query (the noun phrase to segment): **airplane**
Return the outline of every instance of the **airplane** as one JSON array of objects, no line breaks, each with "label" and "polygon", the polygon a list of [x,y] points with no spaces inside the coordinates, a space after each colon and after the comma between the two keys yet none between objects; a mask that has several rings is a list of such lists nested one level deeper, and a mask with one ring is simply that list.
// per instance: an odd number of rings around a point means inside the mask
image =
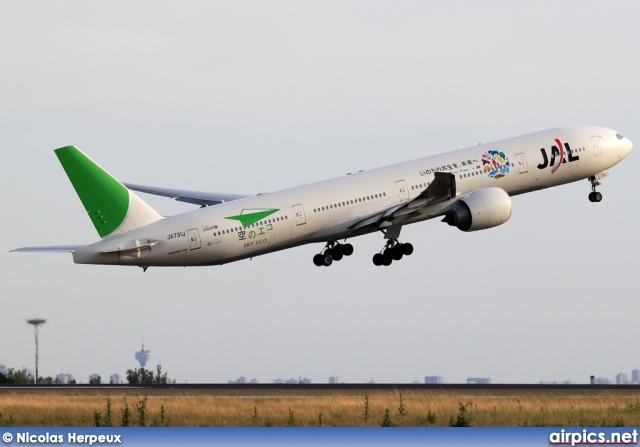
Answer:
[{"label": "airplane", "polygon": [[[601,202],[602,194],[596,189],[611,167],[623,160],[632,150],[632,142],[613,130],[601,127],[577,126],[557,128],[499,141],[483,144],[376,169],[351,173],[336,178],[269,193],[250,195],[188,191],[119,182],[73,145],[59,148],[55,152],[102,240],[92,244],[17,248],[13,252],[71,252],[75,263],[139,266],[145,271],[151,266],[198,266],[221,265],[310,243],[325,243],[324,248],[312,258],[315,266],[329,266],[354,252],[354,246],[347,241],[364,234],[381,231],[385,241],[381,250],[371,258],[376,266],[388,266],[413,253],[413,244],[399,241],[402,226],[436,218],[462,231],[469,232],[492,228],[508,222],[512,211],[511,196],[587,179],[592,187],[588,197],[591,202]],[[201,206],[193,211],[168,217],[162,216],[140,198],[134,191],[162,196]]]}]

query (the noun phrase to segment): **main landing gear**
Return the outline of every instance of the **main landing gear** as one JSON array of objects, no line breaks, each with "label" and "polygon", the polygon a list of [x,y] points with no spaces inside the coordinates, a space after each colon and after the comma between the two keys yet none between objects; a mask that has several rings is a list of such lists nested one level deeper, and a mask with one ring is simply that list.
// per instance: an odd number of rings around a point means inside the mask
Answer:
[{"label": "main landing gear", "polygon": [[596,180],[595,176],[591,176],[588,180],[592,183],[591,184],[592,191],[588,196],[590,202],[600,202],[602,199],[602,195],[601,193],[596,191],[596,187],[601,185],[601,183]]},{"label": "main landing gear", "polygon": [[317,254],[313,257],[313,261],[316,266],[330,266],[335,261],[340,261],[345,256],[349,256],[353,254],[354,250],[353,246],[350,243],[342,244],[332,241],[327,243],[321,254]]},{"label": "main landing gear", "polygon": [[401,260],[405,255],[408,256],[413,253],[413,246],[409,243],[401,243],[396,239],[389,239],[386,244],[385,248],[381,252],[377,253],[373,256],[373,263],[377,266],[389,266],[394,260],[397,261]]}]

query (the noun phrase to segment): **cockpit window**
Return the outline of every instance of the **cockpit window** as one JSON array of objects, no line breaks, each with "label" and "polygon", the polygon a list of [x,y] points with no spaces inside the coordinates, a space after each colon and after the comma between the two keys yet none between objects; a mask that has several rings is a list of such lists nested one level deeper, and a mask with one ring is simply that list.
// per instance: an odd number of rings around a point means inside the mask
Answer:
[{"label": "cockpit window", "polygon": [[622,140],[624,138],[621,134],[617,133],[616,136],[618,140]]}]

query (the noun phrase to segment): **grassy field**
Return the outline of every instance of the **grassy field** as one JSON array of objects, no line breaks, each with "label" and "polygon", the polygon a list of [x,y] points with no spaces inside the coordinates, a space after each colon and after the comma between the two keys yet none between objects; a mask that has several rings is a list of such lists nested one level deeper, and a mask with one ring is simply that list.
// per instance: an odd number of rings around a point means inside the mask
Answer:
[{"label": "grassy field", "polygon": [[532,392],[493,390],[415,390],[395,391],[343,392],[317,390],[308,392],[297,390],[270,392],[250,390],[232,393],[212,392],[204,390],[146,389],[135,390],[125,389],[0,389],[0,426],[78,426],[109,425],[107,401],[111,404],[110,425],[122,426],[126,398],[129,426],[147,425],[199,426],[382,426],[385,422],[398,426],[448,426],[452,425],[493,426],[640,426],[640,392],[632,390],[617,391],[545,390]]}]

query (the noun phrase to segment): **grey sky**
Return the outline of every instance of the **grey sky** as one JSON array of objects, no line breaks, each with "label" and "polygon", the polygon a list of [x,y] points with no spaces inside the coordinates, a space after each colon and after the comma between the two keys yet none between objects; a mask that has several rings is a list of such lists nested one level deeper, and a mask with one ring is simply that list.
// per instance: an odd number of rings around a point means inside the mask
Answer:
[{"label": "grey sky", "polygon": [[[506,2],[141,2],[4,2],[0,3],[0,122],[3,237],[0,246],[2,276],[0,364],[33,368],[33,335],[26,318],[48,318],[40,333],[40,376],[70,372],[85,383],[93,372],[106,376],[137,366],[134,355],[143,337],[156,362],[180,382],[221,382],[244,375],[263,381],[307,375],[316,383],[336,374],[348,381],[406,382],[437,374],[454,383],[472,376],[489,376],[496,382],[587,381],[590,374],[609,377],[640,367],[637,351],[638,329],[637,185],[640,95],[638,58],[640,2]],[[561,125],[600,125],[614,128],[634,142],[637,149],[603,181],[601,204],[589,203],[587,181],[513,198],[512,220],[498,228],[466,235],[435,220],[403,228],[401,240],[414,243],[415,255],[386,269],[373,267],[371,256],[383,246],[380,234],[354,239],[355,255],[329,268],[316,268],[310,259],[322,246],[307,246],[220,267],[163,269],[73,265],[70,255],[7,253],[19,246],[88,243],[99,239],[52,150],[73,143],[121,181],[187,189],[249,193],[269,191]],[[192,206],[140,195],[163,214],[191,210]]]}]

